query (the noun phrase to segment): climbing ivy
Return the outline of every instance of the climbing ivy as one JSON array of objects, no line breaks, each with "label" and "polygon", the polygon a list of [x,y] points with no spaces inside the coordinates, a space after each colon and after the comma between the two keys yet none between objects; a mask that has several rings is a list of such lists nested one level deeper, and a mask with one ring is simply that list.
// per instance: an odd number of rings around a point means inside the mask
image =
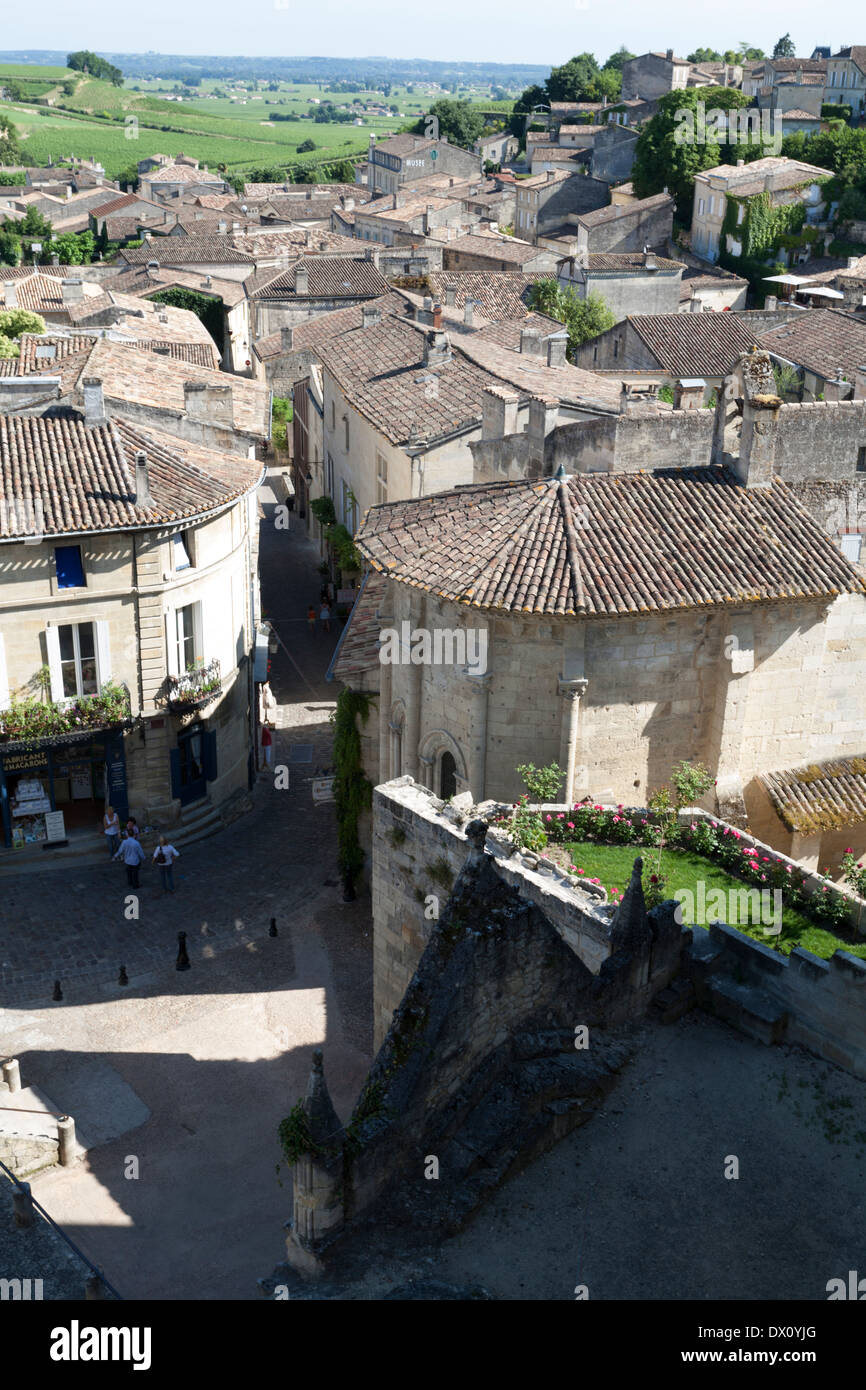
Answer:
[{"label": "climbing ivy", "polygon": [[[795,252],[820,242],[820,233],[814,228],[806,226],[807,207],[798,199],[792,202],[774,206],[767,191],[748,198],[726,197],[726,209],[720,234],[719,263],[747,277],[758,292],[765,293],[763,281],[768,272],[767,267],[773,253],[783,251]],[[742,252],[739,257],[726,250],[728,236],[741,243]],[[742,222],[738,221],[741,208],[746,208]],[[830,181],[815,179],[821,185]]]},{"label": "climbing ivy", "polygon": [[357,718],[366,723],[374,696],[346,688],[339,695],[336,708],[331,718],[335,726],[334,749],[334,793],[338,831],[338,862],[341,873],[352,876],[363,866],[364,854],[359,838],[358,825],[361,813],[371,805],[372,784],[363,772],[360,735]]}]

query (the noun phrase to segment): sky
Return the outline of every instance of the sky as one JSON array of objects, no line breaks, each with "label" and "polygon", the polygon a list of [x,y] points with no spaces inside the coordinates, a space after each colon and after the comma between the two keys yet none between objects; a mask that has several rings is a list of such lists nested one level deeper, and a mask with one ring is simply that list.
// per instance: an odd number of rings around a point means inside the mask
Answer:
[{"label": "sky", "polygon": [[41,0],[35,10],[4,0],[0,45],[4,50],[89,48],[97,52],[185,54],[423,58],[429,59],[557,64],[582,51],[592,51],[602,61],[623,43],[634,53],[671,48],[681,57],[701,46],[723,50],[745,41],[770,53],[779,36],[789,31],[799,56],[809,56],[816,45],[841,46],[866,41],[866,19],[861,0],[839,0],[824,16],[811,0],[774,0],[760,7],[751,0],[728,0],[709,9],[688,0],[669,0],[663,7],[627,0],[546,0],[537,5],[507,0],[351,0],[155,0],[142,4],[103,0]]}]

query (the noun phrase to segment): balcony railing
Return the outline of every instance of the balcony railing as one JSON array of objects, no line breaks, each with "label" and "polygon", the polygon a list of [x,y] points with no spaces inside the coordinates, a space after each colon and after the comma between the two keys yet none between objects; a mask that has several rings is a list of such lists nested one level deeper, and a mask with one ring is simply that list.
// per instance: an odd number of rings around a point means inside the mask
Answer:
[{"label": "balcony railing", "polygon": [[188,710],[201,707],[216,697],[222,689],[222,683],[219,660],[215,659],[209,663],[191,668],[182,675],[169,677],[167,696],[168,707],[173,710]]}]

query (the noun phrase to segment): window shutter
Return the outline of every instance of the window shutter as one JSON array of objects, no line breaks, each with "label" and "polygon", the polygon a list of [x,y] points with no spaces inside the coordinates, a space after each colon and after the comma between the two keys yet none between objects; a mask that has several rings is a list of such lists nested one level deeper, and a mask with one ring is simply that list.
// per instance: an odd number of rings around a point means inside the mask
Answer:
[{"label": "window shutter", "polygon": [[59,628],[55,625],[48,625],[45,632],[48,661],[50,673],[50,688],[52,701],[59,701],[63,699],[63,687],[59,638]]},{"label": "window shutter", "polygon": [[0,711],[9,707],[10,699],[4,644],[2,633],[0,633]]},{"label": "window shutter", "polygon": [[172,798],[177,799],[181,798],[181,755],[179,749],[172,749],[169,754],[170,764],[170,772],[171,792]]},{"label": "window shutter", "polygon": [[100,690],[112,678],[108,623],[104,621],[96,621],[94,624],[96,636],[97,667]]},{"label": "window shutter", "polygon": [[176,619],[176,614],[175,610],[170,610],[165,614],[166,635],[167,671],[169,676],[179,676],[178,663]]},{"label": "window shutter", "polygon": [[203,640],[203,622],[202,605],[201,601],[196,601],[193,605],[193,618],[194,636],[195,656],[197,660],[204,661],[205,659]]},{"label": "window shutter", "polygon": [[202,758],[206,781],[214,781],[217,777],[217,735],[215,731],[208,730],[203,732],[202,739]]}]

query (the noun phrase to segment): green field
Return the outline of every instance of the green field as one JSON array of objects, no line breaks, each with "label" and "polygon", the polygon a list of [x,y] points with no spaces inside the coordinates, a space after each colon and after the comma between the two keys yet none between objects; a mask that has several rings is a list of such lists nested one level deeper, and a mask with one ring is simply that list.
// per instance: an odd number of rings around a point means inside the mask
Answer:
[{"label": "green field", "polygon": [[[387,96],[371,91],[332,92],[323,84],[276,83],[276,90],[228,81],[204,81],[180,100],[168,100],[165,95],[183,90],[177,83],[152,80],[122,87],[65,69],[7,65],[0,72],[17,83],[22,99],[0,104],[17,127],[27,162],[38,165],[70,155],[100,160],[110,178],[127,172],[139,159],[150,155],[183,153],[234,174],[249,168],[304,166],[330,159],[357,157],[366,151],[371,132],[381,137],[406,126],[445,94],[434,85],[417,85],[411,93],[404,87],[393,87]],[[306,116],[315,100],[354,112],[362,122],[318,122]],[[352,106],[356,98],[364,104],[397,105],[399,114],[375,115]],[[480,89],[466,92],[480,104],[507,111],[509,103],[494,102]],[[298,156],[298,145],[312,139],[315,151]],[[76,79],[74,94],[64,93],[62,79]],[[271,115],[300,115],[298,121],[270,120]],[[37,98],[48,95],[52,105],[37,104]]]}]

